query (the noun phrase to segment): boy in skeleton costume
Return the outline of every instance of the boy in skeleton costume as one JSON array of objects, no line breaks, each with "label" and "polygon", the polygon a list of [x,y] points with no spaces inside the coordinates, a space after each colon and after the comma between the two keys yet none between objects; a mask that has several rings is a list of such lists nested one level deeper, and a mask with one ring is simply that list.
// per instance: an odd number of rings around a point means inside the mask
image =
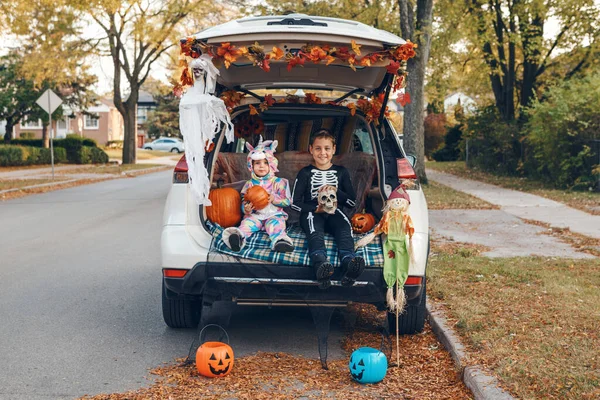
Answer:
[{"label": "boy in skeleton costume", "polygon": [[265,189],[270,195],[270,202],[264,209],[256,210],[247,202],[243,202],[243,211],[245,215],[238,228],[232,227],[226,229],[223,234],[223,240],[233,251],[238,251],[245,245],[245,239],[254,233],[264,229],[270,237],[273,250],[280,252],[290,252],[294,250],[293,242],[286,233],[286,222],[288,215],[283,211],[283,207],[290,206],[291,200],[288,181],[283,178],[276,177],[275,174],[278,170],[278,160],[273,156],[278,142],[269,140],[263,142],[261,135],[258,145],[254,148],[250,143],[245,143],[249,153],[247,159],[248,167],[253,177],[245,184],[241,191],[242,197],[252,187],[258,185]]},{"label": "boy in skeleton costume", "polygon": [[314,160],[314,165],[310,165],[300,170],[294,183],[292,208],[300,213],[300,224],[308,239],[309,254],[316,276],[317,280],[321,282],[321,287],[325,288],[330,285],[330,278],[335,270],[326,255],[324,240],[324,231],[332,234],[337,244],[343,277],[342,284],[348,286],[352,286],[365,267],[365,260],[354,253],[354,244],[350,221],[340,207],[354,207],[356,198],[349,174],[346,168],[332,164],[332,158],[335,151],[335,139],[328,130],[321,130],[311,138],[310,151]]}]

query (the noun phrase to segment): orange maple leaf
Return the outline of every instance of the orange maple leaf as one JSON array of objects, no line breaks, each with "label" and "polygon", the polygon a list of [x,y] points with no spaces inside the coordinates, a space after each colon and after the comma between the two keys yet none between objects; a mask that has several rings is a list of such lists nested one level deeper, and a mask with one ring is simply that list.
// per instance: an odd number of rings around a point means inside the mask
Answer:
[{"label": "orange maple leaf", "polygon": [[361,50],[360,52],[361,45],[359,45],[353,40],[352,39],[351,44],[352,49],[356,54],[357,55],[361,55]]},{"label": "orange maple leaf", "polygon": [[188,56],[191,56],[192,47],[194,43],[195,39],[192,37],[188,37],[186,40],[180,43],[181,53]]},{"label": "orange maple leaf", "polygon": [[398,91],[400,89],[404,87],[405,77],[404,75],[397,75],[396,77],[395,75],[395,80],[393,85],[392,88],[394,91]]},{"label": "orange maple leaf", "polygon": [[235,106],[240,104],[241,100],[245,95],[242,93],[238,92],[234,90],[230,90],[222,93],[220,97],[224,102],[227,108],[234,108]]},{"label": "orange maple leaf", "polygon": [[217,50],[217,56],[223,59],[225,64],[226,68],[229,68],[230,64],[236,61],[237,59],[242,53],[239,49],[236,49],[234,45],[232,45],[228,42],[226,43],[222,43],[220,47]]},{"label": "orange maple leaf", "polygon": [[395,258],[395,252],[393,250],[389,250],[388,253],[388,258],[392,259]]},{"label": "orange maple leaf", "polygon": [[322,99],[318,97],[315,93],[306,93],[305,98],[305,103],[308,104],[320,104],[322,103]]},{"label": "orange maple leaf", "polygon": [[249,105],[250,113],[250,115],[258,115],[259,113],[257,109],[252,105]]},{"label": "orange maple leaf", "polygon": [[275,99],[274,99],[272,94],[266,94],[264,98],[264,101],[269,107],[272,106],[276,103]]},{"label": "orange maple leaf", "polygon": [[347,106],[350,110],[351,115],[354,116],[356,112],[356,104],[354,103],[349,103]]},{"label": "orange maple leaf", "polygon": [[405,61],[415,56],[416,54],[415,50],[416,46],[416,45],[409,41],[408,42],[398,47],[395,51],[393,55],[396,59]]},{"label": "orange maple leaf", "polygon": [[305,60],[304,56],[298,55],[297,56],[293,56],[288,60],[287,69],[289,71],[291,71],[293,67],[297,66],[298,65],[303,67]]},{"label": "orange maple leaf", "polygon": [[334,62],[336,60],[335,57],[331,56],[332,55],[328,55],[326,59],[327,60],[326,64],[327,66]]},{"label": "orange maple leaf", "polygon": [[410,94],[408,93],[402,93],[404,94],[399,94],[397,100],[399,104],[400,104],[404,107],[405,106],[411,102]]},{"label": "orange maple leaf", "polygon": [[347,61],[350,67],[353,71],[356,71],[355,65],[354,65],[356,62],[356,55],[352,54],[352,56],[351,54],[347,60]]},{"label": "orange maple leaf", "polygon": [[327,55],[328,55],[326,51],[324,51],[321,47],[317,46],[313,46],[308,56],[309,59],[315,63],[319,63],[322,60],[326,59]]},{"label": "orange maple leaf", "polygon": [[[266,72],[270,72],[270,62],[269,58],[266,58],[263,60],[258,62],[257,64],[260,68]],[[268,57],[268,55],[266,56]]]},{"label": "orange maple leaf", "polygon": [[388,73],[393,75],[397,74],[397,73],[401,66],[400,62],[395,62],[397,61],[390,60],[390,62],[386,68],[386,69]]},{"label": "orange maple leaf", "polygon": [[273,49],[273,50],[270,54],[269,52],[270,57],[276,60],[280,60],[284,55],[284,51],[283,50],[279,48],[274,46]]},{"label": "orange maple leaf", "polygon": [[359,65],[364,66],[371,66],[371,59],[368,57],[364,57],[359,61]]},{"label": "orange maple leaf", "polygon": [[344,46],[343,46],[339,48],[341,49],[335,50],[335,49],[330,52],[333,53],[334,53],[335,57],[336,57],[343,61],[347,61],[351,56],[349,52],[349,51],[348,47]]},{"label": "orange maple leaf", "polygon": [[181,85],[177,84],[176,84],[173,89],[173,93],[176,97],[180,98],[182,95],[184,91],[184,89]]},{"label": "orange maple leaf", "polygon": [[194,83],[193,79],[190,73],[188,68],[184,68],[181,75],[180,80],[182,85],[185,86],[192,86]]}]

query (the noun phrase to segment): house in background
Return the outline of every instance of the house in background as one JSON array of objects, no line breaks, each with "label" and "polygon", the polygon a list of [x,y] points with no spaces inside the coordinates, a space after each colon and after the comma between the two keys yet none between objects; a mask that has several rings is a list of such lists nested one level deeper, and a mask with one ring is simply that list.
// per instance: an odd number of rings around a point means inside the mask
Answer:
[{"label": "house in background", "polygon": [[444,112],[447,114],[453,114],[456,106],[460,105],[462,107],[465,114],[473,114],[477,107],[477,105],[474,99],[461,92],[455,92],[448,96],[444,100]]},{"label": "house in background", "polygon": [[140,90],[137,105],[137,124],[138,134],[144,134],[146,137],[147,129],[146,124],[150,112],[156,109],[158,105],[153,96],[148,92]]},{"label": "house in background", "polygon": [[[67,108],[65,110],[65,117],[57,121],[53,121],[53,125],[55,132],[55,138],[63,138],[72,133],[85,137],[93,139],[101,146],[105,145],[110,141],[122,141],[124,137],[124,125],[122,117],[110,99],[103,98],[99,100],[97,104],[87,109],[85,114],[82,112],[75,112]],[[13,128],[13,138],[19,138],[23,132],[29,132],[33,134],[34,138],[42,138],[42,124],[40,119],[35,121],[23,121]]]}]

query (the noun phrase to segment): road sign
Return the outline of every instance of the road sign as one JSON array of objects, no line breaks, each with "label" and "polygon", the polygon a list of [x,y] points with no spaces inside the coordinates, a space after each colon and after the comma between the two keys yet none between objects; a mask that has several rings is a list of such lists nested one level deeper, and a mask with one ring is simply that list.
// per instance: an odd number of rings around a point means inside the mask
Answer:
[{"label": "road sign", "polygon": [[63,103],[59,96],[54,93],[51,89],[47,89],[42,95],[36,102],[37,104],[49,114],[50,140],[51,166],[52,164],[52,178],[54,181],[54,163],[53,140],[54,136],[52,126],[52,113]]},{"label": "road sign", "polygon": [[50,89],[43,93],[41,97],[37,99],[36,103],[43,109],[50,114],[54,112],[63,102],[58,95],[57,95]]}]

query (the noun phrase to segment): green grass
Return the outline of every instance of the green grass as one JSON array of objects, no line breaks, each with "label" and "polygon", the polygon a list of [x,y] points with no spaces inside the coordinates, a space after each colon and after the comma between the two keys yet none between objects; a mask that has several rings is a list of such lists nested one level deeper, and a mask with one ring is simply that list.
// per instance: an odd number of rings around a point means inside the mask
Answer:
[{"label": "green grass", "polygon": [[465,193],[457,191],[449,187],[430,180],[428,184],[422,186],[427,201],[428,209],[432,210],[449,209],[497,209],[498,207],[487,202]]},{"label": "green grass", "polygon": [[600,397],[600,308],[600,260],[572,260],[531,257],[504,259],[492,259],[480,256],[468,246],[458,244],[441,247],[434,244],[428,268],[428,291],[431,296],[441,302],[470,350],[475,362],[490,367],[517,398],[590,399]]},{"label": "green grass", "polygon": [[426,167],[435,170],[448,173],[462,177],[500,186],[505,188],[517,190],[537,195],[566,204],[570,206],[595,215],[600,215],[600,193],[594,192],[573,191],[556,189],[542,182],[525,178],[504,176],[499,176],[484,172],[477,169],[467,169],[463,161],[455,162],[427,162]]}]

